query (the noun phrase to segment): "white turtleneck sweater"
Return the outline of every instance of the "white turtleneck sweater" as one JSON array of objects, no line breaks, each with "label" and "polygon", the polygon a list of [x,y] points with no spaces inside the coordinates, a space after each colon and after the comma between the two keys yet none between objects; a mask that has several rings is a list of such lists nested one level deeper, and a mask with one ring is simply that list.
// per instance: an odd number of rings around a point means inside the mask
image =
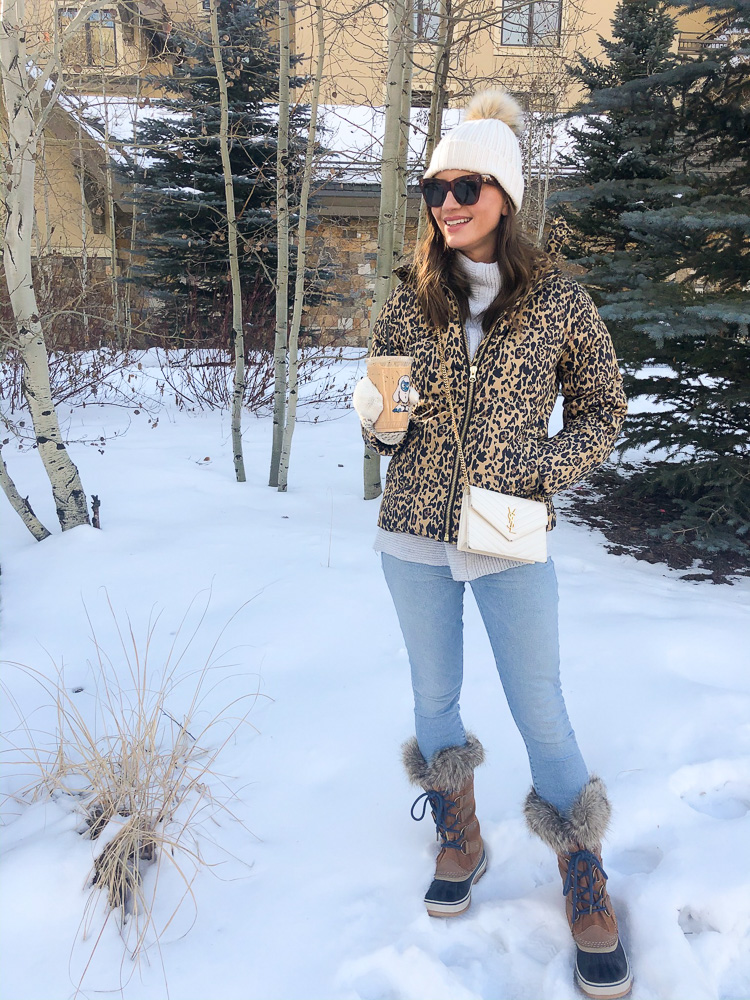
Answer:
[{"label": "white turtleneck sweater", "polygon": [[501,276],[496,263],[475,262],[465,255],[459,252],[457,254],[459,266],[470,282],[470,289],[468,301],[469,313],[465,326],[470,358],[473,359],[483,335],[482,324],[482,315],[498,295],[501,285]]},{"label": "white turtleneck sweater", "polygon": [[[524,564],[516,560],[459,552],[456,545],[407,533],[391,532],[378,528],[374,545],[376,551],[386,553],[406,561],[421,563],[434,566],[449,566],[453,580],[468,582],[483,576],[519,566]],[[470,281],[470,290],[468,302],[470,314],[464,325],[470,359],[474,356],[483,336],[482,317],[485,311],[498,294],[501,286],[501,276],[496,263],[475,262],[459,251],[457,255],[460,266]]]}]

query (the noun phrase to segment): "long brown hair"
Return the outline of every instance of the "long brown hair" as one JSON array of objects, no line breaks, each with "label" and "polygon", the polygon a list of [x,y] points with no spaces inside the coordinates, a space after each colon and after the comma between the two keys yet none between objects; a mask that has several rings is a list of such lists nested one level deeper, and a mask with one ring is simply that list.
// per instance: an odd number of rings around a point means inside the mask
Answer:
[{"label": "long brown hair", "polygon": [[[468,299],[469,281],[461,271],[455,251],[448,248],[432,212],[427,209],[428,223],[423,238],[415,249],[412,267],[415,280],[417,297],[424,314],[434,328],[445,329],[450,321],[451,311],[446,285],[453,291],[458,302],[461,321],[465,321],[469,314]],[[518,224],[512,203],[506,196],[509,208],[508,214],[501,217],[496,233],[496,260],[501,276],[501,287],[498,295],[483,314],[482,323],[484,333],[488,332],[499,317],[519,306],[537,280],[553,265],[548,255],[533,245]]]}]

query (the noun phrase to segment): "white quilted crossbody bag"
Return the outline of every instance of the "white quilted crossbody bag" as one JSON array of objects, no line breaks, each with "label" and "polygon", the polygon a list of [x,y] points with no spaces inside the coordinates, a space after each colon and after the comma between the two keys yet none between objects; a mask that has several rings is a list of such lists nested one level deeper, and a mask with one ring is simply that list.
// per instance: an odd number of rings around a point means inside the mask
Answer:
[{"label": "white quilted crossbody bag", "polygon": [[457,441],[464,488],[459,524],[458,549],[463,551],[530,562],[547,562],[547,528],[548,518],[546,505],[541,502],[512,496],[480,487],[470,485],[456,420],[441,337],[437,336],[444,390],[448,401],[454,433]]}]

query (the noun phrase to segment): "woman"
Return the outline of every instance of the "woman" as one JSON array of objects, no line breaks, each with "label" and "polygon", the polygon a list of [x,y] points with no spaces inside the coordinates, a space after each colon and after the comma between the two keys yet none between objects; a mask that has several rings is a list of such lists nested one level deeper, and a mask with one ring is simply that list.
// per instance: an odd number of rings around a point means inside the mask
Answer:
[{"label": "woman", "polygon": [[[386,303],[376,322],[371,353],[412,357],[411,418],[406,432],[379,433],[372,428],[383,407],[382,395],[367,377],[358,383],[353,397],[367,444],[391,459],[379,517],[376,543],[410,658],[417,736],[404,745],[404,763],[410,780],[424,789],[422,817],[429,803],[441,841],[435,876],[425,898],[428,914],[446,917],[464,912],[487,863],[475,809],[472,772],[485,756],[479,739],[465,731],[458,708],[462,677],[462,605],[465,582],[470,583],[490,639],[510,709],[527,747],[533,784],[524,806],[528,826],[557,853],[569,921],[577,949],[576,980],[588,996],[613,998],[627,995],[632,979],[607,890],[600,845],[611,813],[603,781],[588,774],[571,727],[560,688],[556,581],[553,561],[526,563],[458,550],[456,543],[461,501],[459,439],[471,485],[546,503],[549,531],[556,521],[550,498],[609,457],[627,409],[611,339],[588,294],[522,237],[517,222],[524,186],[518,138],[522,117],[518,104],[504,91],[488,91],[473,98],[463,123],[440,141],[421,184],[430,222],[412,266],[396,271],[402,282]],[[559,389],[564,397],[564,428],[548,439],[548,422]],[[444,356],[455,418],[453,423],[440,363]]]}]

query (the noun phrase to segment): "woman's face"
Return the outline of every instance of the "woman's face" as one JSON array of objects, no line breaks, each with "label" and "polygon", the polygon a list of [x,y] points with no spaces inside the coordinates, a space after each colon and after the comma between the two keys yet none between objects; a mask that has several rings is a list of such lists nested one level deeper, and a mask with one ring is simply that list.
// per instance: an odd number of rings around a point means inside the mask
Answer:
[{"label": "woman's face", "polygon": [[[457,203],[452,192],[448,193],[442,206],[430,209],[448,247],[462,252],[475,262],[491,262],[495,261],[496,233],[501,217],[509,213],[509,202],[498,185],[485,182],[482,186],[478,202],[470,206],[462,206]],[[442,171],[435,175],[438,179],[453,180],[472,171],[454,169]]]}]

